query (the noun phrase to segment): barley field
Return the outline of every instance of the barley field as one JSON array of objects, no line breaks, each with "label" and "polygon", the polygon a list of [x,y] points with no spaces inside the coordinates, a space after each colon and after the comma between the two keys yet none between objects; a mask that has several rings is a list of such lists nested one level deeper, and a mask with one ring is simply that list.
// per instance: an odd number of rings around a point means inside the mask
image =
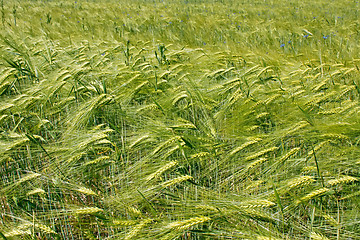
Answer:
[{"label": "barley field", "polygon": [[297,0],[291,1],[269,0],[58,0],[0,0],[0,16],[0,239],[109,239],[192,240],[223,239],[280,240],[284,239],[347,240],[360,240],[360,2],[355,0]]}]

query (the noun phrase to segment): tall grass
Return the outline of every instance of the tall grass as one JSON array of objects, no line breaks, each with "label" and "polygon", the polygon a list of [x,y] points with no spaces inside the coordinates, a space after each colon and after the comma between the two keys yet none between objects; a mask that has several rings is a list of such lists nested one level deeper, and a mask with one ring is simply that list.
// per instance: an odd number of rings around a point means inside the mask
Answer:
[{"label": "tall grass", "polygon": [[0,61],[0,187],[1,214],[0,237],[4,239],[360,239],[359,136],[360,129],[359,100],[359,3],[344,1],[331,2],[323,1],[123,1],[24,1],[1,2],[2,25],[0,49],[2,57]]}]

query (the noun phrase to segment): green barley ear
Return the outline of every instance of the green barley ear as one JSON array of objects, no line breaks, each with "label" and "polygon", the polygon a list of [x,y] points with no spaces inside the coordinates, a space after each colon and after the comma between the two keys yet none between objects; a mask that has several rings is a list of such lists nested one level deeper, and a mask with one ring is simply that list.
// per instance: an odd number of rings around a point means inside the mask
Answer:
[{"label": "green barley ear", "polygon": [[175,222],[173,222],[166,226],[166,228],[173,229],[177,231],[183,231],[188,229],[194,226],[210,221],[211,219],[210,217],[200,216],[202,217],[197,217],[191,218],[187,220]]},{"label": "green barley ear", "polygon": [[280,240],[280,238],[273,237],[261,236],[257,236],[256,240]]},{"label": "green barley ear", "polygon": [[173,162],[170,162],[159,169],[155,172],[145,178],[148,181],[155,179],[159,177],[165,172],[178,164],[177,163],[176,161],[171,161]]},{"label": "green barley ear", "polygon": [[294,178],[289,181],[288,181],[287,185],[290,191],[290,189],[291,189],[310,184],[313,182],[315,182],[315,180],[313,176],[302,176]]},{"label": "green barley ear", "polygon": [[39,188],[32,190],[27,193],[26,195],[29,196],[38,194],[41,195],[42,195],[46,192],[42,189]]},{"label": "green barley ear", "polygon": [[261,138],[253,138],[248,140],[251,140],[247,142],[246,142],[240,146],[232,150],[229,154],[229,156],[231,156],[235,154],[252,145],[257,143],[258,142],[262,140]]},{"label": "green barley ear", "polygon": [[256,160],[248,165],[246,168],[247,171],[248,169],[248,171],[258,166],[259,165],[260,165],[265,162],[269,160],[266,158],[261,158],[257,160]]},{"label": "green barley ear", "polygon": [[113,97],[107,94],[102,94],[82,104],[79,110],[70,117],[68,118],[67,123],[68,127],[67,132],[70,134],[71,131],[75,131],[87,125],[90,118],[95,111],[99,108],[113,101]]},{"label": "green barley ear", "polygon": [[239,207],[244,208],[250,208],[248,209],[257,208],[266,208],[271,207],[275,205],[276,204],[268,200],[263,200],[259,199],[261,200],[251,200],[242,202],[239,206]]},{"label": "green barley ear", "polygon": [[310,126],[309,122],[303,121],[302,121],[298,123],[293,127],[292,127],[286,131],[284,135],[290,135],[308,126],[309,124]]},{"label": "green barley ear", "polygon": [[258,152],[259,153],[256,153],[245,158],[246,162],[247,161],[254,159],[255,159],[268,153],[270,153],[275,151],[279,148],[277,147],[270,147],[272,148],[268,148]]},{"label": "green barley ear", "polygon": [[326,183],[328,183],[328,185],[332,186],[342,184],[347,184],[359,181],[357,178],[350,176],[345,176],[335,179],[330,180]]},{"label": "green barley ear", "polygon": [[330,192],[330,189],[326,188],[320,188],[320,189],[313,191],[310,193],[299,199],[301,200],[296,202],[298,203],[303,202],[304,202],[318,197]]},{"label": "green barley ear", "polygon": [[119,220],[115,219],[111,222],[116,226],[131,226],[136,224],[137,222],[138,221],[130,220]]},{"label": "green barley ear", "polygon": [[164,182],[160,184],[162,185],[161,186],[165,188],[168,187],[169,187],[176,184],[187,181],[193,179],[193,177],[188,175],[183,176],[179,177],[178,177]]},{"label": "green barley ear", "polygon": [[101,212],[104,210],[96,207],[82,207],[84,208],[80,208],[72,210],[71,212],[75,214],[75,215],[79,215],[94,214],[100,212]]},{"label": "green barley ear", "polygon": [[97,196],[97,194],[93,191],[90,189],[84,187],[80,187],[75,189],[74,190],[81,193],[82,193],[86,195],[90,195]]},{"label": "green barley ear", "polygon": [[328,240],[330,239],[324,236],[319,233],[313,232],[311,232],[311,239],[318,240]]},{"label": "green barley ear", "polygon": [[342,200],[349,199],[354,197],[358,197],[360,195],[360,191],[357,191],[357,192],[349,194],[339,199]]},{"label": "green barley ear", "polygon": [[147,219],[143,220],[138,224],[133,227],[130,232],[126,234],[125,239],[126,240],[135,239],[135,238],[146,225],[150,224],[153,220],[154,219]]},{"label": "green barley ear", "polygon": [[278,160],[278,161],[282,163],[283,162],[290,158],[292,156],[300,151],[300,148],[298,147],[296,148],[294,148],[292,149]]}]

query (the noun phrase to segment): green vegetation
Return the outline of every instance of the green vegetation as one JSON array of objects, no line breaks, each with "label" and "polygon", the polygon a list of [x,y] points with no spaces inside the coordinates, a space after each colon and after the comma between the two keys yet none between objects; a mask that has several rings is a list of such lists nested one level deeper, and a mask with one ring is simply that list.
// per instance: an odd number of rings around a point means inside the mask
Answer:
[{"label": "green vegetation", "polygon": [[0,62],[0,239],[323,239],[360,239],[360,107],[359,103],[360,85],[360,3],[356,1],[311,1],[247,0],[241,1],[189,0],[147,1],[143,0],[105,1],[14,1],[1,1]]}]

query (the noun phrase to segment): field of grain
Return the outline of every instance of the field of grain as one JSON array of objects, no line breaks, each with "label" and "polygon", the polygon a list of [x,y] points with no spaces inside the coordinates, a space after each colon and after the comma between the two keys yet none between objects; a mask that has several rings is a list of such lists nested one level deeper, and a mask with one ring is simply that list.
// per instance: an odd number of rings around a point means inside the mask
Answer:
[{"label": "field of grain", "polygon": [[284,1],[276,0],[124,0],[116,1],[82,0],[76,1],[0,0],[0,239],[141,239],[166,240],[245,239],[264,240],[277,239],[354,240],[360,237],[360,2],[353,0]]}]

